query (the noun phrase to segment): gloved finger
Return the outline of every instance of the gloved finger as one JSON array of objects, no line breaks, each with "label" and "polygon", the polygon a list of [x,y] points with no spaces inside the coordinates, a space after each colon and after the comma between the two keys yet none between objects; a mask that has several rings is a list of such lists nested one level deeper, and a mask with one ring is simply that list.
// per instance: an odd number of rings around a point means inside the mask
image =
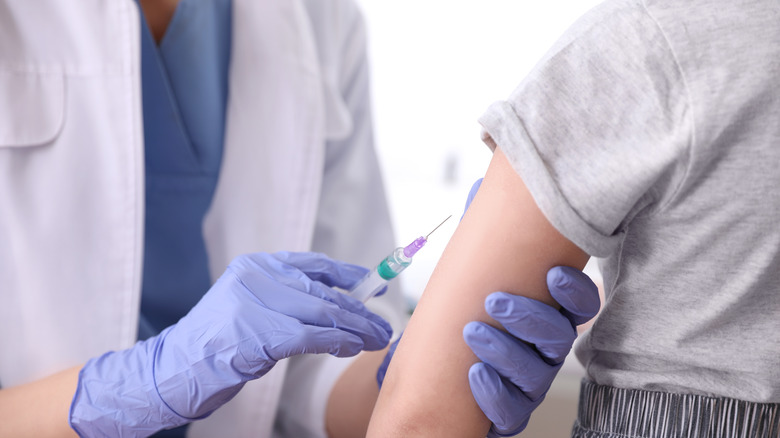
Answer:
[{"label": "gloved finger", "polygon": [[303,354],[316,354],[327,353],[339,357],[348,357],[356,355],[366,348],[359,336],[334,328],[310,326],[301,326],[299,330],[293,332],[285,331],[277,331],[256,344],[272,359],[276,361],[293,356]]},{"label": "gloved finger", "polygon": [[468,377],[473,396],[483,412],[493,424],[491,431],[493,436],[512,436],[518,434],[526,427],[532,411],[538,406],[539,401],[535,402],[530,400],[518,389],[504,380],[500,374],[484,363],[476,363],[470,367]]},{"label": "gloved finger", "polygon": [[400,337],[392,343],[385,356],[382,363],[378,369],[376,377],[377,379],[378,387],[381,389],[388,368],[399,342],[401,338]]},{"label": "gloved finger", "polygon": [[533,347],[522,342],[510,335],[481,322],[470,322],[464,327],[463,334],[464,340],[478,358],[483,362],[489,365],[502,376],[513,383],[531,400],[539,400],[548,389],[558,371],[560,365],[551,365],[546,362]]},{"label": "gloved finger", "polygon": [[[371,312],[359,301],[340,293],[318,281],[314,281],[296,267],[266,253],[257,253],[236,258],[230,265],[225,273],[230,272],[267,308],[294,318],[306,324],[321,326],[337,327],[361,336],[369,349],[383,348],[389,341],[392,330],[387,322],[377,315]],[[304,254],[300,254],[304,259],[311,260]]]},{"label": "gloved finger", "polygon": [[[335,290],[330,287],[334,282],[335,277],[354,279],[357,275],[361,277],[369,271],[359,266],[346,264],[329,258],[323,254],[313,253],[303,253],[281,252],[272,254],[260,253],[250,254],[234,260],[229,267],[236,272],[252,291],[258,293],[266,287],[266,283],[269,279],[296,290],[334,303],[343,308],[368,318],[382,325],[386,325],[383,319],[369,311],[364,305],[357,300]],[[337,269],[345,269],[339,274],[334,274],[333,267]],[[300,269],[304,265],[309,266],[306,273]]]},{"label": "gloved finger", "polygon": [[[245,270],[240,273],[235,272],[235,268],[231,265],[225,273],[234,275],[236,284],[241,284],[248,295],[266,309],[295,320],[287,323],[288,331],[295,331],[300,324],[335,328],[359,336],[365,344],[365,349],[374,350],[384,348],[388,343],[392,334],[391,326],[380,317],[370,312],[358,301],[345,296],[317,282],[311,282],[307,285],[311,293],[304,293],[277,282],[275,278],[269,278],[262,270]],[[247,315],[248,319],[253,315]]]},{"label": "gloved finger", "polygon": [[521,340],[534,345],[539,352],[553,365],[562,362],[568,354],[577,335],[569,320],[556,309],[544,303],[526,297],[500,292],[496,292],[489,295],[485,301],[485,308],[488,314],[498,322],[510,333]]},{"label": "gloved finger", "polygon": [[600,300],[598,288],[588,276],[578,269],[565,266],[559,266],[548,270],[547,279],[548,288],[552,296],[562,307],[561,312],[576,326],[587,322],[597,314],[600,308]]},{"label": "gloved finger", "polygon": [[387,292],[388,288],[386,285],[373,296],[378,297],[385,294]]},{"label": "gloved finger", "polygon": [[[227,268],[236,273],[254,293],[262,292],[267,285],[267,281],[271,280],[280,285],[286,286],[300,292],[309,293],[314,280],[296,266],[280,260],[278,254],[258,253],[252,253],[236,257]],[[301,257],[311,261],[313,259],[307,256],[311,253],[301,253],[296,261],[301,262]]]},{"label": "gloved finger", "polygon": [[465,214],[479,189],[484,178],[478,178],[472,186],[468,195],[467,199],[462,216],[461,217],[461,221]]},{"label": "gloved finger", "polygon": [[[344,289],[351,289],[370,271],[366,268],[332,259],[323,254],[317,253],[278,252],[270,255],[281,264],[267,267],[280,271],[284,277],[284,283],[296,289],[301,290],[337,304],[338,306],[361,315],[386,328],[388,332],[392,334],[392,330],[387,322],[377,315],[369,311],[362,303],[348,295],[331,289],[329,287],[340,287]],[[385,286],[376,296],[382,295],[388,290]],[[265,260],[260,260],[259,263],[270,264]]]},{"label": "gloved finger", "polygon": [[[370,311],[363,303],[347,294],[341,293],[319,282],[314,282],[309,293],[309,295],[331,302],[348,312],[361,316],[381,328],[387,333],[388,341],[385,341],[383,336],[380,341],[381,346],[378,348],[384,348],[393,334],[393,330],[390,324],[380,316]],[[373,350],[378,349],[373,342],[367,342],[367,349]]]},{"label": "gloved finger", "polygon": [[331,287],[338,287],[349,290],[356,285],[358,281],[364,277],[369,271],[367,268],[333,259],[321,253],[307,252],[279,252],[271,254],[271,256],[284,263],[298,269],[310,279],[315,281],[319,281]]}]

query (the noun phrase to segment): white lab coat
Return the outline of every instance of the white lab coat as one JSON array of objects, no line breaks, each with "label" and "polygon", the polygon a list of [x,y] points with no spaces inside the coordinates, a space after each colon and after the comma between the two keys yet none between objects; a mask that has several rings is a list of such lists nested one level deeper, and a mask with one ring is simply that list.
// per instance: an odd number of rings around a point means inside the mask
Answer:
[{"label": "white lab coat", "polygon": [[[0,0],[0,384],[7,387],[34,380],[108,351],[132,346],[136,339],[143,253],[144,183],[138,10],[133,0]],[[212,278],[218,277],[234,256],[251,251],[316,250],[347,261],[372,265],[394,245],[379,169],[373,148],[363,22],[351,0],[234,0],[232,52],[225,146],[219,183],[204,228]],[[247,385],[237,397],[207,419],[193,424],[190,436],[323,436],[324,405],[330,388],[347,361],[325,356],[311,356],[280,362],[268,375]],[[398,327],[403,323],[403,305],[397,290],[376,302],[375,310]]]}]

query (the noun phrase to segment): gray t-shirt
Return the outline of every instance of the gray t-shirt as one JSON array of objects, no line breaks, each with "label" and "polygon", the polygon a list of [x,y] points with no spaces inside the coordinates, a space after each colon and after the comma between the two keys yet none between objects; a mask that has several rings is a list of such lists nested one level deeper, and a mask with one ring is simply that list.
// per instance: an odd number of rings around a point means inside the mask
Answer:
[{"label": "gray t-shirt", "polygon": [[595,8],[569,29],[506,101],[494,104],[481,119],[485,141],[499,145],[525,182],[545,216],[567,238],[601,261],[607,296],[601,316],[575,348],[592,381],[611,386],[724,396],[759,402],[780,402],[780,123],[780,3],[776,0],[610,0]]}]

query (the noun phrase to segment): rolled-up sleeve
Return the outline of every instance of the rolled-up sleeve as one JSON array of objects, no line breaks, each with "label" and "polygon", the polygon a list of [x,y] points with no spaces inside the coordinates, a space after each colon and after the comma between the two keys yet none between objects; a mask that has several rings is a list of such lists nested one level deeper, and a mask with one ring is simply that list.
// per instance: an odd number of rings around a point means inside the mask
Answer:
[{"label": "rolled-up sleeve", "polygon": [[692,124],[688,94],[673,53],[656,23],[638,1],[607,2],[587,14],[569,29],[510,96],[508,100],[493,104],[481,118],[484,139],[489,145],[500,147],[531,192],[538,206],[557,230],[591,255],[604,257],[616,248],[629,222],[638,215],[648,213],[670,201],[682,178],[692,137]]}]

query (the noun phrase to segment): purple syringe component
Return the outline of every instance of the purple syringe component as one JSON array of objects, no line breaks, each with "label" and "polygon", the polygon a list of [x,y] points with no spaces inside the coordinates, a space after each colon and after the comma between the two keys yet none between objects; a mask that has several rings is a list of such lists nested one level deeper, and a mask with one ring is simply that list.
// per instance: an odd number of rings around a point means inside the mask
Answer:
[{"label": "purple syringe component", "polygon": [[426,237],[421,236],[405,247],[404,246],[403,252],[404,256],[410,258],[414,256],[427,242]]}]

